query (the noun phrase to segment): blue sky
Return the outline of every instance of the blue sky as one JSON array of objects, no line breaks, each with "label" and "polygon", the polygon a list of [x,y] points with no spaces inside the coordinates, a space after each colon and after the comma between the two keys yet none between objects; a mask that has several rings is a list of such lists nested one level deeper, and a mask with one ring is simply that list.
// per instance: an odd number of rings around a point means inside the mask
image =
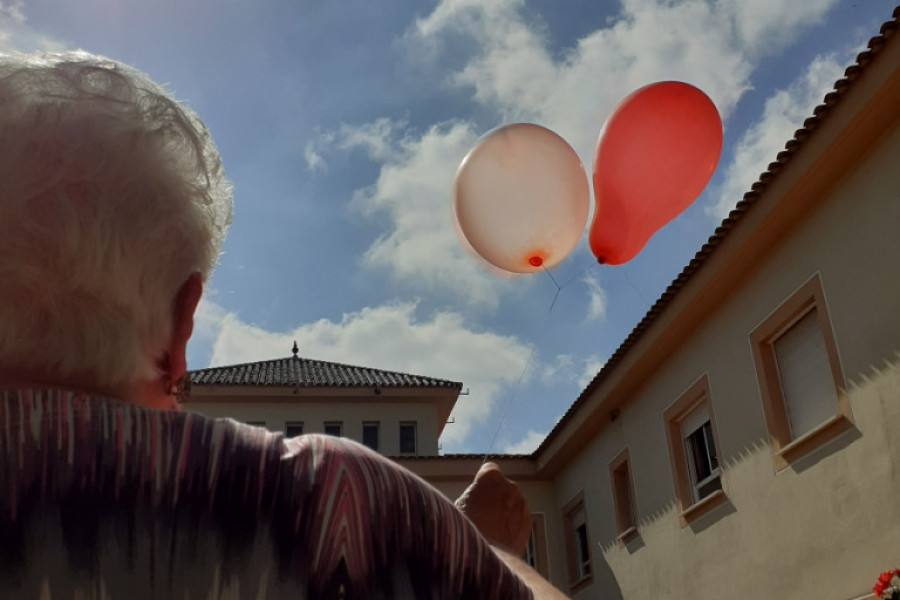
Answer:
[{"label": "blue sky", "polygon": [[[467,389],[441,439],[444,452],[486,452],[497,434],[491,451],[531,451],[818,103],[894,7],[885,0],[440,0],[342,0],[205,0],[115,1],[1,0],[0,50],[83,49],[131,63],[164,84],[202,116],[214,135],[235,188],[235,221],[199,312],[189,357],[192,368],[286,357],[295,338],[302,356],[460,380]],[[621,98],[646,83],[672,79],[685,80],[703,89],[716,102],[724,122],[724,149],[716,174],[693,206],[653,237],[640,255],[622,267],[596,266],[584,238],[573,253],[550,273],[565,286],[550,311],[557,287],[544,273],[503,280],[484,272],[460,247],[451,223],[449,200],[452,179],[460,160],[481,134],[505,122],[528,121],[550,127],[569,141],[589,170],[593,148],[606,116]]]}]

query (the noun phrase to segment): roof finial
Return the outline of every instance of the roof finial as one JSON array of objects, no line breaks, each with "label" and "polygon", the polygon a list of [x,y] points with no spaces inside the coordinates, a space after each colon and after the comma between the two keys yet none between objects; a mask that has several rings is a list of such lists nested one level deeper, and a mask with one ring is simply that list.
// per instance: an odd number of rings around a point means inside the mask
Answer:
[{"label": "roof finial", "polygon": [[297,357],[299,349],[296,340],[294,340],[292,350],[294,358],[298,358]]}]

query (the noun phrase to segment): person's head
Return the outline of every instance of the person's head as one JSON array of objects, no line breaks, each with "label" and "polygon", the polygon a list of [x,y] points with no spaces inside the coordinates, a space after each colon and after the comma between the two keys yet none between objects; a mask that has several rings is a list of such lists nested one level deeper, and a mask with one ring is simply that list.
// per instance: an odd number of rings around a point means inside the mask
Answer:
[{"label": "person's head", "polygon": [[137,382],[158,382],[183,374],[184,350],[202,283],[215,263],[231,216],[231,187],[224,175],[217,150],[200,119],[139,71],[105,58],[82,53],[0,56],[0,370],[40,375],[44,380],[77,380],[99,390],[123,389]]}]

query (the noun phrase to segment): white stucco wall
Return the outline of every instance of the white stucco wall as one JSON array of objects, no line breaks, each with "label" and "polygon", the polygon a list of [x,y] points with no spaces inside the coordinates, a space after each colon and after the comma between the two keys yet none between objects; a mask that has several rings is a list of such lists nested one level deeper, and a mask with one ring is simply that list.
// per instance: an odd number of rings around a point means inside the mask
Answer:
[{"label": "white stucco wall", "polygon": [[343,401],[339,398],[330,398],[318,402],[307,398],[295,402],[273,401],[262,398],[237,397],[218,399],[214,402],[204,401],[194,401],[185,405],[185,409],[215,418],[226,417],[245,422],[264,422],[268,430],[284,432],[286,422],[299,421],[304,422],[304,433],[324,433],[324,422],[340,421],[343,425],[343,436],[362,443],[362,423],[371,421],[380,423],[380,453],[388,455],[400,455],[399,426],[401,422],[415,422],[417,426],[417,455],[433,456],[438,454],[437,409],[433,403],[411,399],[400,402],[380,403],[375,402]]},{"label": "white stucco wall", "polygon": [[[817,208],[745,278],[742,284],[625,405],[618,420],[608,427],[559,473],[555,483],[557,508],[584,489],[593,551],[595,583],[575,598],[718,598],[735,595],[765,598],[824,597],[842,600],[866,594],[878,573],[900,561],[894,525],[900,518],[900,367],[900,129],[895,128],[883,137],[851,174],[839,182]],[[821,277],[856,427],[779,472],[772,457],[748,333],[815,273]],[[663,410],[703,374],[708,374],[729,501],[685,528],[679,524],[663,419]],[[624,548],[614,544],[616,531],[608,471],[609,461],[628,444],[640,525],[640,538]]]}]

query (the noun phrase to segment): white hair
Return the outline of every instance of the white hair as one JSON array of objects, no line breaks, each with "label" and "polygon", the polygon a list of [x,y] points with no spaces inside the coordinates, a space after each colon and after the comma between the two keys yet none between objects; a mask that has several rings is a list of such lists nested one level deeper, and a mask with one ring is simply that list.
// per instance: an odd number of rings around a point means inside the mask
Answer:
[{"label": "white hair", "polygon": [[99,385],[118,385],[158,376],[158,363],[172,334],[173,302],[182,283],[197,270],[206,278],[214,265],[231,218],[232,194],[216,149],[205,126],[192,111],[178,104],[166,91],[137,70],[102,57],[79,53],[0,56],[0,366],[43,370],[57,376],[80,375]]}]

